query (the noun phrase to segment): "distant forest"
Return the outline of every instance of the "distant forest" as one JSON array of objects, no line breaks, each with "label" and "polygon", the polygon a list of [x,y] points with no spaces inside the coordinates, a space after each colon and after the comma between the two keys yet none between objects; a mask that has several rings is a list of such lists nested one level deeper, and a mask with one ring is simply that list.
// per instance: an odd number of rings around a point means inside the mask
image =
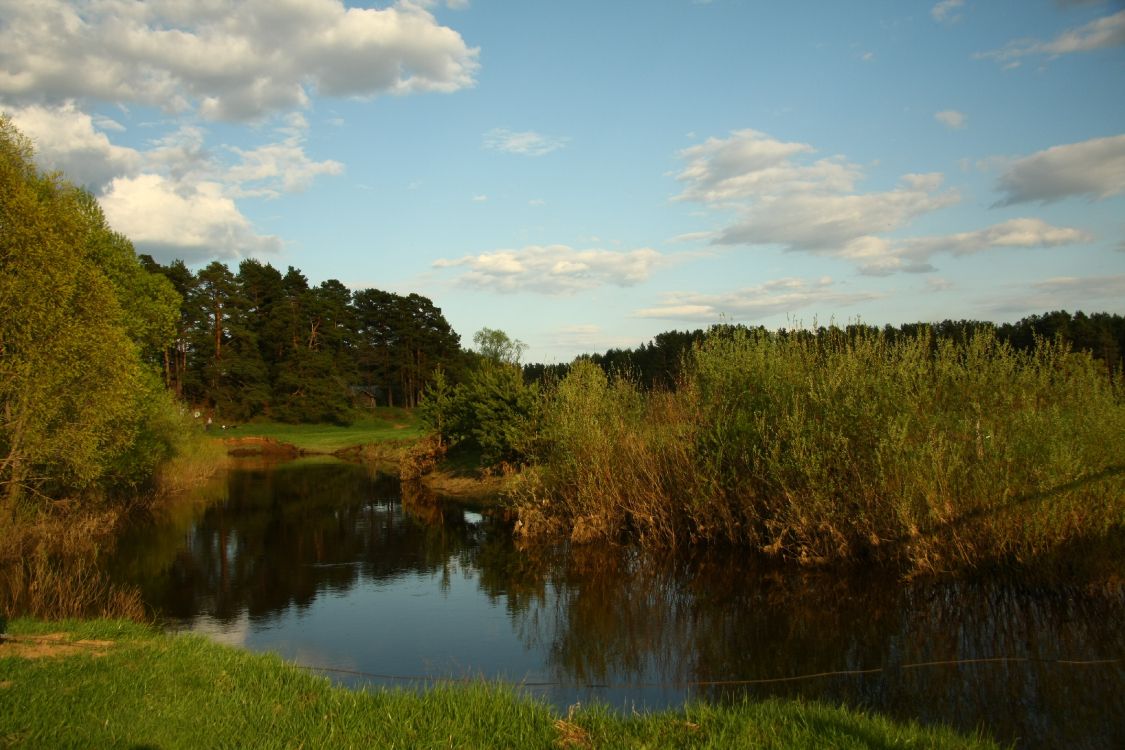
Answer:
[{"label": "distant forest", "polygon": [[[1054,339],[1060,336],[1074,351],[1086,351],[1105,364],[1111,373],[1119,371],[1125,347],[1125,317],[1115,314],[1056,311],[1022,318],[1019,322],[999,324],[974,320],[946,320],[939,323],[911,323],[896,327],[888,325],[881,330],[890,341],[918,335],[929,328],[936,338],[947,338],[959,343],[966,341],[976,332],[987,329],[995,332],[999,339],[1022,351],[1032,350],[1036,338]],[[717,325],[705,330],[671,331],[658,334],[653,340],[634,349],[610,349],[604,353],[583,356],[602,368],[606,373],[631,377],[643,388],[674,388],[685,353],[709,336],[746,328],[740,325]],[[549,365],[529,364],[524,367],[525,379],[532,381],[561,378],[570,370],[570,364]],[[831,329],[767,331],[763,326],[756,329],[774,336],[824,335]],[[879,327],[856,324],[841,329],[852,334],[879,331]]]},{"label": "distant forest", "polygon": [[[357,406],[417,406],[439,367],[452,385],[464,380],[481,355],[461,347],[461,339],[431,300],[418,294],[401,295],[371,288],[353,292],[335,279],[311,286],[301,271],[290,266],[285,273],[253,259],[241,261],[236,272],[217,261],[193,273],[181,260],[163,266],[145,254],[138,257],[144,269],[167,277],[182,298],[175,340],[158,354],[165,383],[178,397],[234,422],[261,416],[292,422],[350,422]],[[1018,350],[1030,350],[1036,338],[1061,338],[1076,350],[1088,351],[1115,372],[1125,351],[1125,317],[1115,314],[1056,311],[1000,325],[974,320],[948,320],[935,324],[917,323],[881,329],[891,339],[916,335],[929,326],[937,337],[963,341],[985,327]],[[635,349],[616,349],[584,356],[610,374],[630,377],[642,388],[674,388],[685,354],[705,337],[743,326],[715,326],[709,329],[664,332]],[[522,366],[526,383],[560,379],[571,369],[569,364],[547,365],[535,363]],[[824,335],[828,328],[817,331],[774,331],[770,335]],[[852,325],[843,331],[875,331],[873,327]]]}]

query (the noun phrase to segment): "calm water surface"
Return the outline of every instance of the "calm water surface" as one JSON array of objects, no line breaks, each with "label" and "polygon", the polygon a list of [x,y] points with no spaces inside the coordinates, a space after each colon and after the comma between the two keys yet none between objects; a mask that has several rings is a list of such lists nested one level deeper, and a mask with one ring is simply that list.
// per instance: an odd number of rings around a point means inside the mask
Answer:
[{"label": "calm water surface", "polygon": [[[245,460],[167,515],[138,525],[122,542],[113,564],[116,576],[141,585],[147,601],[173,625],[258,651],[272,651],[305,665],[368,673],[326,672],[343,684],[420,684],[403,678],[493,677],[518,682],[563,709],[574,703],[606,702],[623,709],[662,708],[693,698],[724,700],[740,696],[801,696],[988,734],[1027,747],[1125,747],[1125,664],[1066,666],[1055,661],[1125,658],[1125,599],[1119,594],[1090,596],[1005,582],[914,582],[769,569],[733,554],[654,559],[629,549],[517,549],[503,520],[423,497],[360,466],[325,459],[275,463]],[[698,684],[793,677],[882,667],[884,671],[745,685]],[[1007,658],[967,665],[909,666],[920,662]]]}]

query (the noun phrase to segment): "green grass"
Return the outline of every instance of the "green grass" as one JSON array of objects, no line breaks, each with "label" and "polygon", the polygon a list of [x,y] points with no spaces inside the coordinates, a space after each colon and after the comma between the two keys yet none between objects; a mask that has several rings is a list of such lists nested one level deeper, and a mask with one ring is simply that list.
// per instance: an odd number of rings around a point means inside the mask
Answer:
[{"label": "green grass", "polygon": [[333,453],[353,447],[407,439],[416,439],[424,433],[416,417],[410,410],[383,407],[375,410],[374,414],[362,418],[347,427],[325,424],[290,424],[274,422],[254,422],[241,424],[234,430],[213,430],[211,434],[221,437],[262,437],[293,445],[307,452]]},{"label": "green grass", "polygon": [[[195,748],[199,747],[468,748],[613,748],[617,747],[770,748],[996,747],[990,742],[936,729],[894,723],[880,717],[801,702],[767,701],[720,708],[697,703],[682,710],[625,717],[602,708],[580,708],[562,719],[548,705],[519,695],[512,688],[483,683],[439,687],[420,693],[397,690],[351,691],[286,663],[275,656],[254,654],[212,643],[198,636],[168,636],[135,624],[113,621],[70,621],[58,623],[17,620],[8,629],[19,641],[0,645],[0,747]],[[36,637],[65,631],[65,643],[82,639],[113,642],[75,647],[75,653],[27,659],[14,652]]]}]

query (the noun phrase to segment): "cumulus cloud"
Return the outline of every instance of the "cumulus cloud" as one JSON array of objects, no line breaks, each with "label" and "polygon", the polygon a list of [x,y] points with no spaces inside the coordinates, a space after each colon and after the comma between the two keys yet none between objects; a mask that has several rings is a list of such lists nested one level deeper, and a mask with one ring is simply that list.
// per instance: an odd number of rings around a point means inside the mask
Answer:
[{"label": "cumulus cloud", "polygon": [[943,110],[934,114],[935,119],[942,124],[951,129],[964,129],[968,118],[961,112],[954,110]]},{"label": "cumulus cloud", "polygon": [[[115,146],[106,133],[106,118],[96,118],[79,110],[72,101],[56,106],[31,105],[10,110],[15,124],[36,143],[39,166],[62,171],[68,178],[98,195],[114,228],[130,237],[139,249],[167,261],[176,258],[200,260],[209,254],[229,258],[271,253],[281,246],[276,238],[256,234],[233,200],[247,197],[270,198],[306,189],[316,176],[341,174],[344,166],[333,160],[312,160],[303,149],[307,124],[298,112],[285,118],[274,134],[278,139],[253,148],[208,149],[206,130],[194,125],[184,125],[155,139],[143,150]],[[108,128],[117,132],[122,126],[116,123]]]},{"label": "cumulus cloud", "polygon": [[696,322],[717,322],[723,318],[738,321],[750,321],[774,314],[795,312],[821,306],[836,310],[845,305],[851,305],[878,299],[880,295],[867,292],[844,292],[829,276],[813,281],[797,278],[784,278],[722,294],[707,294],[680,292],[666,294],[658,306],[636,310],[632,316],[643,318],[654,318]]},{"label": "cumulus cloud", "polygon": [[488,131],[484,136],[484,145],[486,149],[527,156],[542,156],[564,147],[569,139],[545,135],[532,131],[519,132],[501,128]]},{"label": "cumulus cloud", "polygon": [[916,217],[958,202],[957,191],[943,189],[941,174],[906,174],[892,190],[863,193],[855,191],[862,170],[839,156],[812,160],[813,147],[805,143],[783,142],[755,130],[741,130],[724,139],[713,138],[679,153],[687,165],[676,177],[684,186],[677,200],[693,200],[736,214],[733,222],[716,231],[710,242],[721,245],[779,245],[791,251],[803,251],[846,258],[868,266],[872,255],[886,255],[888,242],[879,236],[899,229]]},{"label": "cumulus cloud", "polygon": [[422,5],[404,0],[388,8],[348,8],[338,0],[242,0],[235,2],[160,0],[142,3],[124,0],[75,3],[62,0],[0,0],[0,95],[18,104],[84,99],[152,105],[173,112],[193,110],[209,119],[250,120],[278,111],[304,107],[312,93],[341,97],[433,91],[448,92],[471,86],[478,66],[478,49],[468,47],[458,32],[440,25]]},{"label": "cumulus cloud", "polygon": [[626,287],[646,281],[654,269],[666,263],[664,256],[649,247],[626,251],[618,251],[599,249],[575,249],[564,245],[536,246],[514,250],[501,250],[453,259],[441,259],[432,264],[439,269],[463,269],[458,280],[462,285],[500,292],[515,292],[530,291],[547,294],[565,294],[607,285]]},{"label": "cumulus cloud", "polygon": [[1045,56],[1051,59],[1067,54],[1089,52],[1101,49],[1125,45],[1125,9],[1114,14],[1097,19],[1077,28],[1066,30],[1054,39],[1048,42],[1032,39],[1021,39],[1012,41],[1000,49],[976,54],[974,57],[990,59],[1012,66],[1019,63],[1019,59],[1028,56]]},{"label": "cumulus cloud", "polygon": [[104,130],[122,127],[116,123],[107,127],[105,118],[99,121],[78,109],[73,102],[67,102],[55,107],[33,105],[12,109],[8,112],[17,128],[31,139],[35,145],[40,166],[45,169],[62,171],[73,182],[97,191],[117,176],[134,174],[141,167],[142,155],[134,149],[113,145]]},{"label": "cumulus cloud", "polygon": [[961,17],[958,11],[964,4],[964,0],[941,0],[931,8],[931,16],[935,21],[947,23],[953,23],[960,20]]},{"label": "cumulus cloud", "polygon": [[1050,202],[1073,196],[1086,196],[1096,199],[1102,199],[1125,191],[1125,134],[1110,137],[1093,139],[1077,143],[1055,146],[1015,161],[1008,166],[999,178],[998,189],[1005,195],[1000,204],[1007,205],[1036,201]]},{"label": "cumulus cloud", "polygon": [[276,237],[259,235],[218,183],[200,182],[188,185],[180,184],[156,174],[142,174],[135,177],[123,177],[114,179],[100,201],[108,220],[114,229],[126,235],[139,247],[162,259],[180,258],[189,263],[201,262],[214,257],[227,258],[272,254],[280,251],[282,242]]}]

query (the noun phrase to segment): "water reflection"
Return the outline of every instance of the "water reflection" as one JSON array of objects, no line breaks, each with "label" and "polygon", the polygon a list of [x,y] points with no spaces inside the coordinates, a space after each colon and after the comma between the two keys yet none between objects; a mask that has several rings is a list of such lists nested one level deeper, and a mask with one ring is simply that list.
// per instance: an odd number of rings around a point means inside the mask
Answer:
[{"label": "water reflection", "polygon": [[[530,683],[563,709],[575,701],[605,700],[620,707],[658,707],[697,697],[720,701],[743,695],[798,695],[987,732],[1007,741],[1021,738],[1031,746],[1125,747],[1125,672],[1122,665],[1062,666],[1054,659],[1125,658],[1124,602],[1120,595],[1084,596],[1026,588],[1015,582],[900,582],[869,576],[824,575],[766,568],[729,553],[655,558],[627,549],[514,549],[509,528],[500,519],[435,501],[422,492],[341,462],[301,461],[282,464],[248,463],[207,487],[197,505],[178,505],[173,515],[142,526],[122,543],[115,564],[119,576],[141,584],[148,602],[173,621],[252,648],[273,650],[306,663],[383,674],[499,677]],[[750,685],[701,685],[697,683],[784,677],[875,668],[885,671]],[[912,663],[996,657],[1010,661],[915,668]]]}]

